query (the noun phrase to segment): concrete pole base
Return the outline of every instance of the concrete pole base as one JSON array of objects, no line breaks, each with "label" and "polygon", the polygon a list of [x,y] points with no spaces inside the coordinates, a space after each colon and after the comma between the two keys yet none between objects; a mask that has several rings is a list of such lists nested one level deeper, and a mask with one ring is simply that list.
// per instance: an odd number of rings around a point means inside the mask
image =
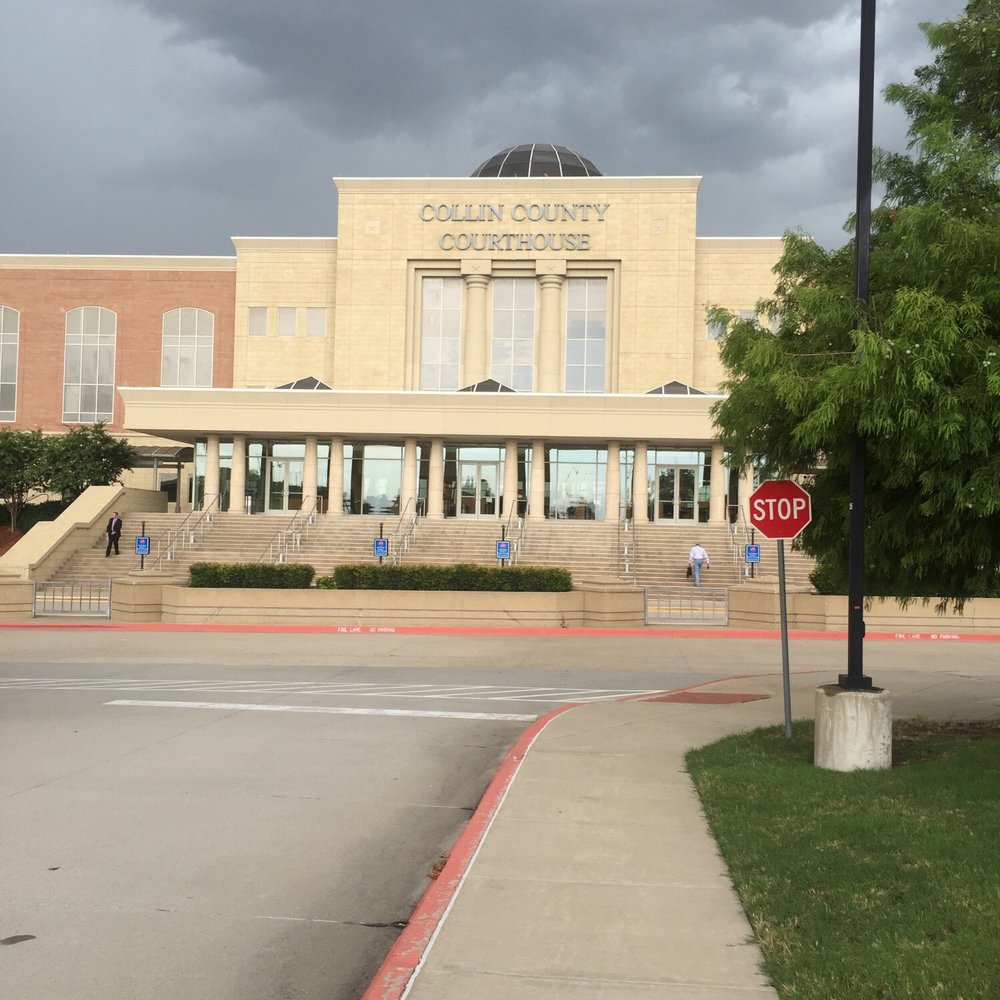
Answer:
[{"label": "concrete pole base", "polygon": [[884,689],[860,690],[847,690],[834,683],[817,687],[815,699],[814,765],[826,769],[840,771],[889,769],[892,763],[892,716],[890,693]]}]

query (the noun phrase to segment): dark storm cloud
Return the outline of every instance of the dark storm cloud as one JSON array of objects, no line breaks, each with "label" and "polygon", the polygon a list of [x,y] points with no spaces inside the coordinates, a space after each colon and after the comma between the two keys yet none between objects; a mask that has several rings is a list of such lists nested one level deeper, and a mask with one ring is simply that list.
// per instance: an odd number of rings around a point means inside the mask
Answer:
[{"label": "dark storm cloud", "polygon": [[[703,174],[698,231],[703,235],[774,235],[800,225],[825,242],[841,242],[839,227],[853,207],[859,0],[608,0],[349,2],[335,0],[95,0],[8,0],[4,24],[12,44],[0,64],[6,157],[0,158],[0,186],[10,201],[0,220],[0,252],[148,252],[231,253],[230,235],[322,235],[335,233],[335,197],[330,176],[464,176],[500,147],[527,141],[555,141],[580,150],[608,174]],[[954,17],[962,0],[879,0],[878,84],[907,77],[929,57],[916,22]],[[899,149],[906,137],[899,114],[878,109],[875,141]]]},{"label": "dark storm cloud", "polygon": [[[237,4],[213,0],[144,0],[137,4],[173,26],[177,42],[208,41],[264,77],[270,97],[295,103],[315,125],[342,138],[370,137],[392,131],[418,137],[440,126],[442,119],[473,114],[479,102],[499,94],[531,97],[556,112],[571,113],[581,98],[598,101],[597,111],[614,107],[622,116],[603,125],[616,130],[655,121],[692,95],[712,97],[712,89],[702,86],[722,74],[736,74],[742,87],[766,101],[780,100],[788,81],[767,78],[788,61],[769,49],[787,44],[789,33],[830,19],[854,6],[842,0],[747,3],[697,0],[679,3],[518,2],[501,4],[445,2],[396,3],[275,3],[245,0]],[[813,58],[797,68],[804,73],[821,72]],[[728,124],[723,109],[715,109],[720,125]],[[556,93],[547,85],[555,78],[563,84]],[[518,122],[500,121],[496,125],[509,128]]]}]

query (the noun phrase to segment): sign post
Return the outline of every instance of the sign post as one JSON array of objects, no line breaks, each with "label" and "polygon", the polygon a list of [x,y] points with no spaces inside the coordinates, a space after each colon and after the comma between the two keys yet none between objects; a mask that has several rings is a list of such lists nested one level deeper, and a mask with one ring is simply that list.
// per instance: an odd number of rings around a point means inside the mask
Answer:
[{"label": "sign post", "polygon": [[388,555],[389,543],[389,539],[383,536],[383,522],[380,522],[379,529],[379,536],[373,539],[373,554],[379,559],[379,565],[382,565],[383,561]]},{"label": "sign post", "polygon": [[751,525],[765,537],[776,540],[779,577],[779,598],[784,706],[785,736],[791,737],[791,710],[784,545],[784,540],[796,538],[811,520],[811,499],[809,493],[796,482],[789,480],[776,480],[763,483],[751,494],[749,501],[749,518]]},{"label": "sign post", "polygon": [[145,528],[145,521],[143,520],[141,524],[141,534],[135,538],[135,552],[140,558],[140,570],[144,570],[144,558],[150,554],[150,538],[146,535]]}]

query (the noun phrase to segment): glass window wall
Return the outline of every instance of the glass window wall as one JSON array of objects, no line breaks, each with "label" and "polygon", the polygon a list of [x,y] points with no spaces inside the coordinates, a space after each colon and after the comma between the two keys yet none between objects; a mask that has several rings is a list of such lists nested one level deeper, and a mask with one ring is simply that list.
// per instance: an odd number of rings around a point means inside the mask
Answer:
[{"label": "glass window wall", "polygon": [[605,391],[605,356],[607,313],[607,278],[570,278],[567,283],[565,391],[575,393],[601,393]]},{"label": "glass window wall", "polygon": [[491,375],[496,381],[518,392],[531,392],[533,388],[534,341],[535,319],[535,278],[495,278],[492,283],[493,295],[492,355]]},{"label": "glass window wall", "polygon": [[432,391],[458,390],[460,352],[462,279],[458,277],[424,277],[421,288],[420,389]]},{"label": "glass window wall", "polygon": [[576,449],[551,447],[546,449],[547,477],[547,499],[546,516],[559,519],[592,520],[603,520],[605,516],[607,457],[606,449]]},{"label": "glass window wall", "polygon": [[396,515],[400,514],[400,497],[402,489],[403,445],[369,444],[353,442],[344,445],[344,510],[353,514]]}]

